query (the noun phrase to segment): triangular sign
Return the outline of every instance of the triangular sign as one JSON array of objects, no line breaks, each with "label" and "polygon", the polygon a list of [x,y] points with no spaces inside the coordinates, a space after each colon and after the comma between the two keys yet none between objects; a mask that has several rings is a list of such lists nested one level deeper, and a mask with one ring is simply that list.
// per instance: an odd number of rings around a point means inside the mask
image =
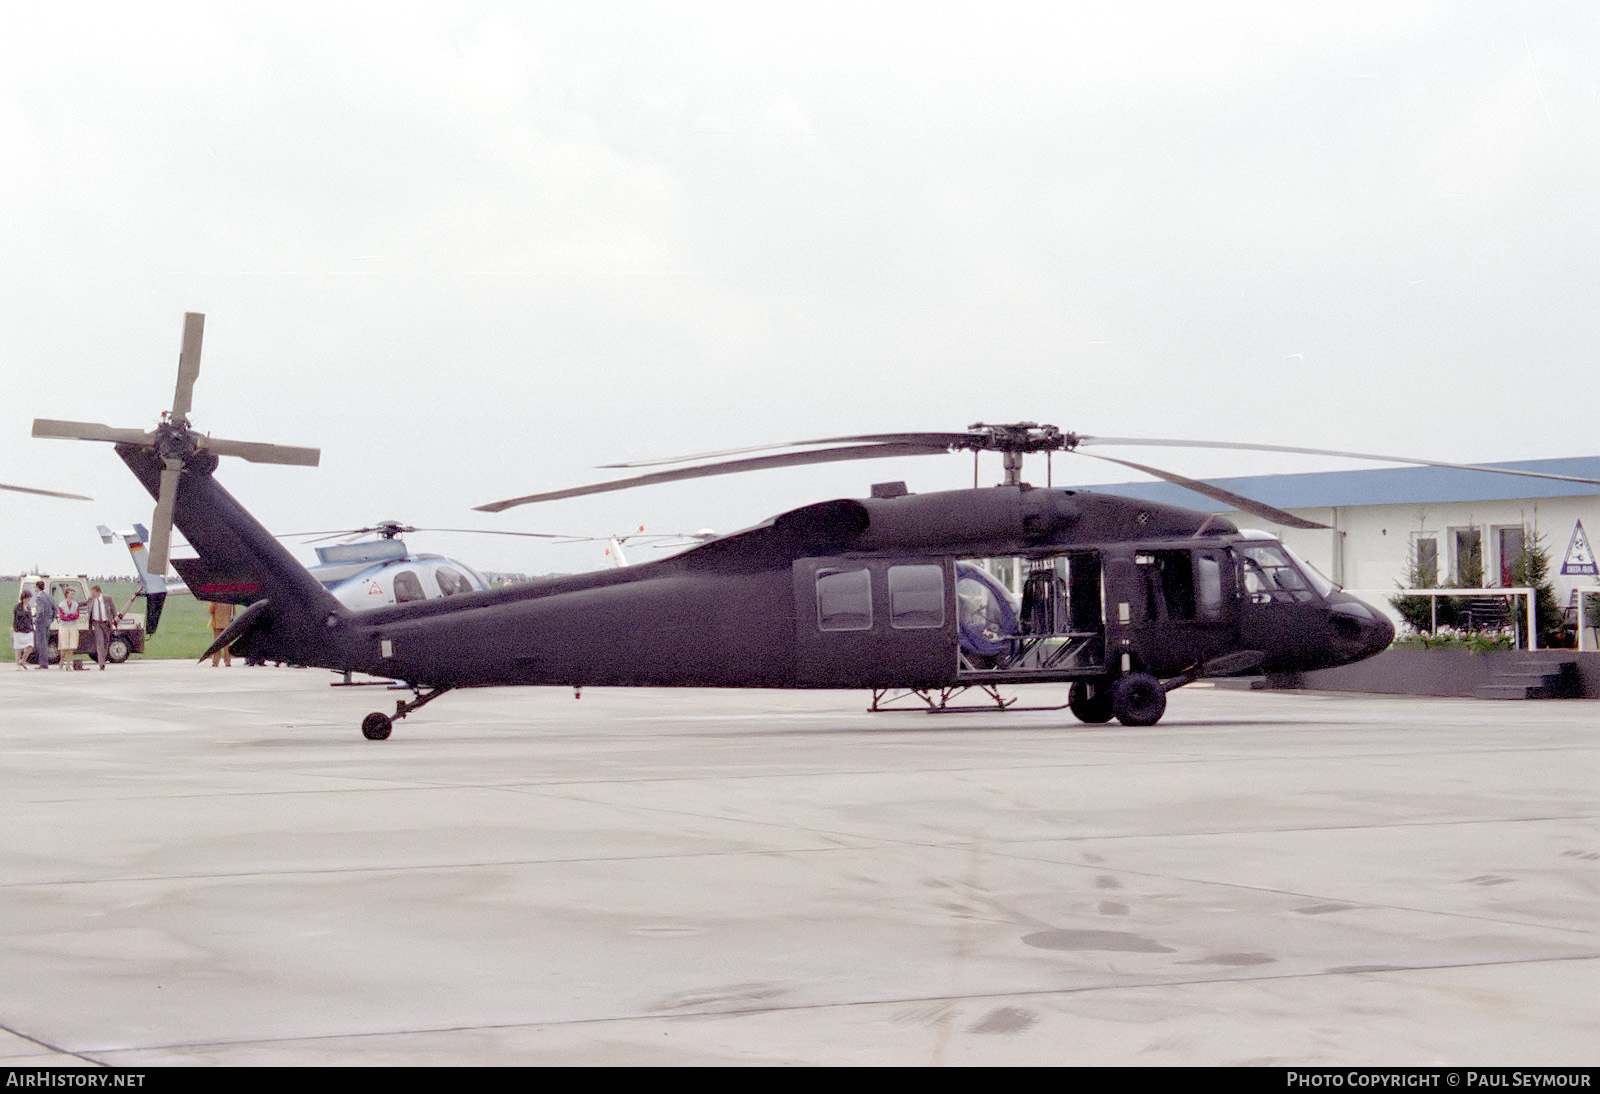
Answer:
[{"label": "triangular sign", "polygon": [[1597,575],[1600,571],[1597,567],[1595,555],[1586,537],[1581,520],[1576,522],[1572,538],[1567,549],[1561,569],[1562,575]]}]

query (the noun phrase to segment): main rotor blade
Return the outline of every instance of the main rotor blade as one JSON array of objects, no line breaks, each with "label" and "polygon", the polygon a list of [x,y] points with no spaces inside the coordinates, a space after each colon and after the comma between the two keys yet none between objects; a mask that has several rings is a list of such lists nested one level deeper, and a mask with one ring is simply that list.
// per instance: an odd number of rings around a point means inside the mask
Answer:
[{"label": "main rotor blade", "polygon": [[1119,464],[1145,473],[1211,498],[1238,510],[1284,526],[1303,529],[1325,529],[1329,526],[1301,518],[1272,506],[1231,492],[1211,484],[1202,482],[1156,468],[1120,459],[1089,453],[1079,453],[1085,456]]},{"label": "main rotor blade", "polygon": [[1600,480],[1582,477],[1483,465],[1465,464],[1417,458],[1302,447],[1238,442],[1204,441],[1167,439],[1078,436],[1078,445],[1117,445],[1174,447],[1271,452],[1335,457],[1522,476],[1600,486]]},{"label": "main rotor blade", "polygon": [[204,314],[186,312],[180,359],[171,417],[174,422],[186,421],[192,402],[193,388],[199,372],[204,323]]},{"label": "main rotor blade", "polygon": [[92,501],[92,498],[75,494],[21,486],[0,483],[0,489],[37,495],[74,500]]},{"label": "main rotor blade", "polygon": [[623,463],[603,464],[599,467],[620,469],[684,463],[779,449],[820,445],[871,443],[882,444],[910,444],[939,446],[946,451],[972,438],[971,433],[933,432],[917,433],[892,433],[837,437],[762,445],[683,456]]},{"label": "main rotor blade", "polygon": [[729,461],[705,466],[660,472],[624,479],[525,496],[475,507],[478,511],[497,512],[520,505],[627,489],[639,486],[757,470],[855,460],[941,454],[947,451],[946,446],[909,443],[889,443],[856,446]]},{"label": "main rotor blade", "polygon": [[320,459],[320,449],[255,442],[234,441],[206,436],[198,439],[198,445],[220,455],[233,455],[255,463],[318,466]]},{"label": "main rotor blade", "polygon": [[153,441],[154,434],[140,430],[118,428],[99,423],[34,419],[31,436],[39,438],[75,439],[147,445]]},{"label": "main rotor blade", "polygon": [[182,473],[182,462],[178,460],[166,461],[161,474],[156,508],[153,515],[146,562],[146,567],[151,574],[164,577],[167,571],[173,507],[180,477]]}]

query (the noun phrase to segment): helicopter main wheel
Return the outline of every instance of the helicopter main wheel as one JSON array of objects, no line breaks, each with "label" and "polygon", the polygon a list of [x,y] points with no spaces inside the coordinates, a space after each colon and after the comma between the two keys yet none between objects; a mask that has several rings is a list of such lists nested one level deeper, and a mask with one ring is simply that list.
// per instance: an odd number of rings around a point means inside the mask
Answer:
[{"label": "helicopter main wheel", "polygon": [[392,718],[380,712],[373,712],[363,720],[361,728],[364,737],[369,740],[384,740],[390,736],[392,729]]},{"label": "helicopter main wheel", "polygon": [[1068,705],[1072,712],[1080,721],[1091,724],[1101,724],[1109,721],[1114,715],[1110,688],[1104,678],[1091,681],[1076,681],[1070,685]]},{"label": "helicopter main wheel", "polygon": [[1122,725],[1133,727],[1144,727],[1156,724],[1164,713],[1166,705],[1166,694],[1159,680],[1147,673],[1136,672],[1123,675],[1112,685],[1109,695],[1110,705],[1115,716]]}]

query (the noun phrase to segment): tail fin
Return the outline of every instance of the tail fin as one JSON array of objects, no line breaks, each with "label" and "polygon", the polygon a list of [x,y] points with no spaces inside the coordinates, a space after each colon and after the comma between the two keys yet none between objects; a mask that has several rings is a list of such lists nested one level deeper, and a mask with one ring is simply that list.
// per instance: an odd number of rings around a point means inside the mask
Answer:
[{"label": "tail fin", "polygon": [[156,633],[167,594],[163,592],[148,592],[145,594],[146,600],[146,634],[152,636]]},{"label": "tail fin", "polygon": [[[198,556],[195,564],[184,562],[179,570],[187,575],[189,591],[199,599],[251,603],[266,599],[270,606],[251,615],[251,627],[234,642],[234,651],[245,656],[327,667],[342,667],[336,631],[346,612],[336,599],[212,477],[216,459],[204,450],[188,457],[178,483],[172,514],[174,522]],[[118,443],[116,451],[154,498],[159,495],[163,461],[148,447]]]}]

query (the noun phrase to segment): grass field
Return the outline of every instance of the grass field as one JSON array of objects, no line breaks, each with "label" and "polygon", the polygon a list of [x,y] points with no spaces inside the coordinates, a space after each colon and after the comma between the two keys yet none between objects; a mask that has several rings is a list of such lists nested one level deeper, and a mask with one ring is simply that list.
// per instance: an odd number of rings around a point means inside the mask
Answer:
[{"label": "grass field", "polygon": [[[175,595],[167,598],[156,636],[148,639],[145,653],[134,657],[157,658],[197,658],[210,644],[213,637],[206,603],[187,595]],[[125,608],[137,585],[130,582],[100,582],[104,591],[114,599],[119,608]],[[0,582],[0,601],[8,610],[15,605],[19,594],[18,581]],[[5,641],[3,653],[3,662],[14,662],[9,641]],[[134,601],[132,611],[144,612],[144,601]]]}]

